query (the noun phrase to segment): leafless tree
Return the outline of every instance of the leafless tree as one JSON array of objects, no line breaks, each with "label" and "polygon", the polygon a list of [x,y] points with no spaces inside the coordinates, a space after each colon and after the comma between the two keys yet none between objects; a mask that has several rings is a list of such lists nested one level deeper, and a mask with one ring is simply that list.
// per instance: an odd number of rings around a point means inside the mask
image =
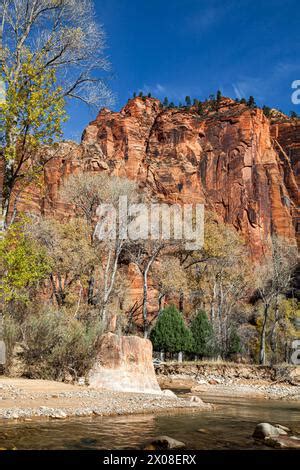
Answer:
[{"label": "leafless tree", "polygon": [[[127,224],[127,213],[120,216],[119,209],[120,198],[125,197],[128,204],[136,200],[138,196],[135,183],[128,180],[103,173],[99,174],[93,173],[83,173],[85,174],[74,175],[69,178],[62,189],[61,194],[68,202],[73,204],[77,212],[83,216],[90,225],[92,232],[91,241],[98,258],[98,266],[94,266],[90,273],[89,288],[89,302],[100,306],[100,314],[104,322],[106,322],[107,308],[111,298],[115,284],[119,260],[125,241],[124,231]],[[104,209],[108,208],[107,217],[102,213],[97,211],[100,204],[104,204]],[[100,274],[100,282],[98,288],[95,290],[97,267]],[[102,232],[105,228],[105,237],[101,236]],[[116,219],[110,219],[111,215],[113,216],[117,215]],[[112,214],[108,213],[111,207]]]},{"label": "leafless tree", "polygon": [[109,63],[104,54],[105,48],[105,35],[102,27],[97,21],[92,0],[0,0],[0,42],[1,60],[8,63],[12,80],[18,81],[25,50],[30,50],[41,65],[41,71],[46,68],[53,68],[57,71],[62,94],[66,97],[75,98],[90,105],[99,106],[111,100],[112,96],[101,73],[109,71]]},{"label": "leafless tree", "polygon": [[297,262],[297,251],[295,246],[289,245],[288,241],[277,237],[272,237],[271,254],[265,262],[256,269],[256,285],[258,294],[263,306],[263,318],[260,341],[259,362],[264,365],[266,361],[266,336],[269,319],[270,310],[273,305],[274,308],[274,321],[277,322],[279,318],[279,306],[280,296],[286,293],[292,281],[292,274]]},{"label": "leafless tree", "polygon": [[[102,27],[97,21],[92,0],[0,0],[0,79],[15,92],[25,90],[29,80],[23,69],[30,53],[30,64],[34,66],[34,76],[39,77],[50,71],[54,71],[56,80],[52,87],[56,90],[56,99],[75,99],[88,105],[98,108],[112,103],[113,97],[106,83],[107,72],[109,71],[109,63],[105,55],[105,35]],[[0,138],[0,158],[4,163],[4,177],[0,195],[0,234],[7,228],[7,220],[12,196],[16,197],[15,185],[19,194],[28,183],[29,175],[42,171],[48,160],[45,155],[50,157],[50,153],[36,153],[27,142],[31,142],[31,129],[28,117],[18,129],[18,120],[22,114],[26,115],[25,110],[21,110],[14,117],[9,119],[9,129],[4,129]],[[16,148],[16,156],[5,156],[4,147]]]}]

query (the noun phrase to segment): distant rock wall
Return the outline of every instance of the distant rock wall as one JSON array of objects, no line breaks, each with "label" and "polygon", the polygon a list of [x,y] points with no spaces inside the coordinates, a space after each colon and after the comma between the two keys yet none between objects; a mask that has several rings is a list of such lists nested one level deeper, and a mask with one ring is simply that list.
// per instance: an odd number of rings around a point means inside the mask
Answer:
[{"label": "distant rock wall", "polygon": [[134,336],[119,336],[112,333],[106,333],[100,339],[98,352],[96,361],[88,377],[89,385],[93,388],[97,388],[110,390],[118,392],[128,392],[151,393],[160,394],[161,391],[157,381],[152,360],[152,344],[149,340]]}]

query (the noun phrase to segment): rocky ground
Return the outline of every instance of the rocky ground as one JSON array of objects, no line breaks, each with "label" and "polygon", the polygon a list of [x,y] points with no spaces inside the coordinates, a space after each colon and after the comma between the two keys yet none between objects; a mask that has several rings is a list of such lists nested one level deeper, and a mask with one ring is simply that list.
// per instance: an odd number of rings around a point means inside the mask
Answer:
[{"label": "rocky ground", "polygon": [[159,366],[156,371],[159,384],[163,388],[174,390],[186,390],[201,396],[230,397],[242,397],[268,399],[275,399],[291,401],[300,401],[300,382],[299,380],[300,368],[287,367],[286,369],[277,370],[269,367],[234,365],[223,364],[219,365],[203,364],[196,365],[190,364],[170,364]]},{"label": "rocky ground", "polygon": [[94,415],[101,416],[146,413],[180,409],[210,409],[210,405],[191,398],[181,399],[171,394],[160,395],[150,394],[122,393],[95,390],[84,386],[65,384],[51,381],[39,380],[0,378],[0,419],[22,419],[29,420],[33,418],[43,418],[62,419],[73,416],[85,416]]}]

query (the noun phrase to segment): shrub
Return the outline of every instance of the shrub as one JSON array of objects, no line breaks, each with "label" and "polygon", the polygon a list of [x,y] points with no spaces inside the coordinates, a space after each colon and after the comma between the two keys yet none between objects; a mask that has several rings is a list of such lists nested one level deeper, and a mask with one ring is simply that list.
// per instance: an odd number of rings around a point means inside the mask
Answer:
[{"label": "shrub", "polygon": [[17,322],[9,315],[5,315],[3,319],[3,339],[5,344],[6,350],[6,362],[4,368],[6,373],[8,373],[11,366],[12,366],[12,362],[14,351],[16,344],[20,337],[20,328]]},{"label": "shrub", "polygon": [[26,375],[32,378],[37,378],[63,380],[69,374],[74,378],[85,375],[91,366],[96,353],[96,346],[97,340],[102,332],[102,325],[96,322],[87,325],[73,318],[57,312],[46,312],[29,318],[23,325],[24,342],[22,355],[25,363],[25,367]]}]

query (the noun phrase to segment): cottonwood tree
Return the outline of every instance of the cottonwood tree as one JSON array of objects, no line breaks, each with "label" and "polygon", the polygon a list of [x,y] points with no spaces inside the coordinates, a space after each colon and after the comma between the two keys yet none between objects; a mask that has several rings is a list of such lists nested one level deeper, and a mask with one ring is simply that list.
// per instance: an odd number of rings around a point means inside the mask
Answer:
[{"label": "cottonwood tree", "polygon": [[89,105],[99,106],[111,100],[111,95],[107,87],[103,74],[108,71],[109,65],[104,54],[105,43],[104,32],[96,20],[92,0],[0,0],[0,80],[4,83],[6,90],[6,100],[1,104],[2,120],[0,157],[4,162],[4,184],[1,200],[1,231],[5,230],[8,224],[8,210],[16,185],[19,192],[45,165],[48,159],[35,151],[40,144],[50,144],[61,137],[61,125],[64,115],[63,106],[66,98],[76,99]]},{"label": "cottonwood tree", "polygon": [[153,270],[153,275],[158,292],[158,315],[160,315],[163,307],[163,302],[166,296],[173,296],[177,295],[179,297],[184,293],[188,292],[187,274],[186,271],[182,265],[179,258],[174,255],[170,255],[168,256],[163,256],[159,261]]},{"label": "cottonwood tree", "polygon": [[212,214],[207,214],[204,246],[202,250],[193,253],[181,259],[187,271],[191,288],[195,291],[194,302],[195,306],[206,310],[210,315],[210,320],[213,326],[217,345],[221,355],[226,356],[230,329],[235,321],[236,311],[242,303],[246,301],[251,284],[251,278],[250,263],[245,263],[246,256],[244,243],[235,230],[225,225]]},{"label": "cottonwood tree", "polygon": [[[120,256],[126,240],[127,213],[120,215],[119,208],[120,198],[125,197],[128,205],[135,202],[139,196],[134,182],[104,173],[84,173],[77,175],[72,175],[66,181],[61,191],[62,197],[74,206],[75,211],[85,218],[90,227],[90,239],[98,261],[91,269],[90,273],[88,295],[90,304],[98,306],[100,310],[100,316],[105,324],[107,320],[106,315],[108,306],[114,289]],[[104,212],[97,210],[103,205]],[[99,283],[96,287],[97,275]]]},{"label": "cottonwood tree", "polygon": [[[29,233],[32,239],[36,240],[40,246],[44,248],[50,261],[51,269],[49,273],[53,294],[57,303],[58,307],[72,306],[75,302],[79,307],[83,292],[88,281],[90,272],[96,261],[96,257],[90,242],[89,231],[89,227],[84,219],[72,219],[66,222],[62,223],[52,218],[32,217],[31,221],[27,225],[27,233]],[[77,302],[77,294],[79,286],[79,297]]]},{"label": "cottonwood tree", "polygon": [[152,265],[162,251],[167,245],[166,241],[160,240],[144,240],[130,241],[126,243],[126,248],[127,261],[134,263],[137,267],[142,277],[143,283],[142,307],[143,327],[144,337],[148,339],[149,333],[149,328],[150,326],[148,316],[148,304],[149,276]]},{"label": "cottonwood tree", "polygon": [[259,353],[259,360],[260,364],[266,364],[266,337],[268,325],[270,318],[270,310],[274,307],[274,321],[276,325],[279,320],[279,314],[280,296],[286,293],[291,284],[293,272],[297,262],[297,254],[296,247],[289,245],[287,241],[278,237],[273,237],[270,249],[272,253],[265,262],[256,269],[255,275],[257,291],[263,306],[263,312],[261,330]]}]

